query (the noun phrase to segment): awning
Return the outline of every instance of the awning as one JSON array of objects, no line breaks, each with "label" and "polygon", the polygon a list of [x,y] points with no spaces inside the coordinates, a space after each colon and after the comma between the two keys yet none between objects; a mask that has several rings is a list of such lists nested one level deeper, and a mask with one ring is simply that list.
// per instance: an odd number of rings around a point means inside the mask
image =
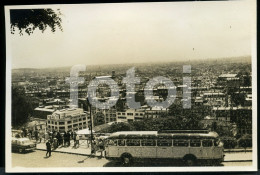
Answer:
[{"label": "awning", "polygon": [[[82,129],[84,130],[80,130],[76,132],[78,135],[86,135],[91,134],[91,130],[87,129]],[[93,130],[92,132],[94,133],[96,131]]]}]

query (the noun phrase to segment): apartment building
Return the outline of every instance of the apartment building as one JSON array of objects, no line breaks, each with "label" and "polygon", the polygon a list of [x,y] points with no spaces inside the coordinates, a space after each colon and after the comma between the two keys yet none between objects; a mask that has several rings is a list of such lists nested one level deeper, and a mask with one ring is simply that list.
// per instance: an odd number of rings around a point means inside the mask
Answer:
[{"label": "apartment building", "polygon": [[151,107],[150,108],[146,108],[145,111],[145,118],[159,118],[165,115],[165,117],[168,113],[168,112],[167,108]]},{"label": "apartment building", "polygon": [[57,131],[61,132],[65,131],[74,130],[86,129],[88,127],[88,123],[90,123],[90,119],[89,114],[83,111],[83,109],[79,108],[66,108],[68,109],[57,110],[50,115],[47,116],[47,129],[51,131]]},{"label": "apartment building", "polygon": [[141,109],[128,109],[128,110],[121,112],[116,112],[116,121],[119,122],[129,122],[139,120],[143,120],[145,114],[145,110]]}]

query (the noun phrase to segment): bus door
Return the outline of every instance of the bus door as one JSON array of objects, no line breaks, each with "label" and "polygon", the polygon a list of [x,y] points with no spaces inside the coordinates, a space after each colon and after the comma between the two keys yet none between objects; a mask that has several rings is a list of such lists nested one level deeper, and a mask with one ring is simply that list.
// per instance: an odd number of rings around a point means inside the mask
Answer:
[{"label": "bus door", "polygon": [[173,152],[172,148],[173,150],[172,145],[172,139],[158,139],[157,142],[157,158],[172,158],[172,150]]},{"label": "bus door", "polygon": [[189,154],[191,154],[195,156],[196,156],[196,158],[200,159],[202,156],[202,150],[203,150],[201,146],[201,139],[190,139],[190,141]]},{"label": "bus door", "polygon": [[213,143],[214,141],[214,144],[212,154],[215,160],[216,159],[224,157],[223,156],[223,150],[224,152],[223,143],[218,139],[214,139]]},{"label": "bus door", "polygon": [[209,159],[213,158],[213,148],[214,150],[213,144],[213,140],[209,139],[203,139],[202,142],[202,159]]},{"label": "bus door", "polygon": [[156,158],[156,140],[154,139],[143,139],[141,140],[142,152],[142,157],[145,158]]},{"label": "bus door", "polygon": [[118,155],[118,151],[117,140],[115,139],[108,139],[106,142],[107,148],[106,146],[107,155],[113,157],[117,157]]}]

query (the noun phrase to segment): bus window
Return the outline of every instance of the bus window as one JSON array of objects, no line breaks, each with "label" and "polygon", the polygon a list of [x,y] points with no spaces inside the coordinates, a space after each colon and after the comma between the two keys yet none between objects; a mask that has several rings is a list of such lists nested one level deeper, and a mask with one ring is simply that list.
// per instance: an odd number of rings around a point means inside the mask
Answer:
[{"label": "bus window", "polygon": [[190,142],[190,147],[200,147],[201,145],[201,140],[197,139],[191,139]]},{"label": "bus window", "polygon": [[174,140],[173,141],[173,146],[186,147],[188,147],[188,140],[180,139],[176,139]]},{"label": "bus window", "polygon": [[212,140],[202,140],[202,146],[205,147],[212,147],[213,145],[213,144]]},{"label": "bus window", "polygon": [[128,147],[129,146],[140,146],[140,140],[138,139],[127,139],[126,143]]},{"label": "bus window", "polygon": [[125,146],[125,140],[121,139],[119,139],[118,142],[118,146]]},{"label": "bus window", "polygon": [[117,140],[108,140],[107,144],[110,146],[117,146]]},{"label": "bus window", "polygon": [[156,146],[156,141],[153,139],[143,139],[142,142],[142,146]]},{"label": "bus window", "polygon": [[157,142],[157,146],[172,146],[172,139],[158,139]]}]

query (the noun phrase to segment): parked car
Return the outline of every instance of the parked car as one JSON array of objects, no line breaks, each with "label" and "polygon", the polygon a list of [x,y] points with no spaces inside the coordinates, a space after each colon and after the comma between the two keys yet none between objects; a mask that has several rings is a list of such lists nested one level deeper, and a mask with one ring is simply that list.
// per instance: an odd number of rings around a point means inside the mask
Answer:
[{"label": "parked car", "polygon": [[12,140],[12,151],[18,151],[19,153],[23,153],[27,151],[35,150],[36,148],[36,143],[31,141],[30,139],[26,138],[17,138],[13,137]]}]

